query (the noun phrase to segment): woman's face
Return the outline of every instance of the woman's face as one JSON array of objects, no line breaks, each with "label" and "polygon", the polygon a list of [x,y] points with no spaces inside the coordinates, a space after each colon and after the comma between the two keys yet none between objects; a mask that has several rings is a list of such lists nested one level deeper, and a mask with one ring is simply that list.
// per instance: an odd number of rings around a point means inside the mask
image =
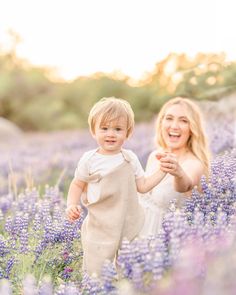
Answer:
[{"label": "woman's face", "polygon": [[182,105],[178,104],[174,104],[168,108],[163,118],[161,126],[162,135],[165,143],[168,149],[172,151],[176,151],[178,150],[185,149],[187,145],[187,143],[191,133],[190,130],[190,123],[188,119],[187,112],[186,108]]}]

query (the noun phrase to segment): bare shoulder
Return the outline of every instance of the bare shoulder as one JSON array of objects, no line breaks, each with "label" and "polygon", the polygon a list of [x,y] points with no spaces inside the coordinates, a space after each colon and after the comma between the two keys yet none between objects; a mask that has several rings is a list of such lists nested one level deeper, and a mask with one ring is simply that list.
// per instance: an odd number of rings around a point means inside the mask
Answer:
[{"label": "bare shoulder", "polygon": [[189,176],[195,180],[194,182],[198,182],[199,181],[201,176],[203,175],[204,171],[204,166],[203,164],[194,154],[190,153],[183,163],[182,167]]},{"label": "bare shoulder", "polygon": [[189,165],[193,165],[200,168],[201,167],[203,167],[203,163],[192,153],[189,153],[186,158],[183,164],[186,165],[184,164]]}]

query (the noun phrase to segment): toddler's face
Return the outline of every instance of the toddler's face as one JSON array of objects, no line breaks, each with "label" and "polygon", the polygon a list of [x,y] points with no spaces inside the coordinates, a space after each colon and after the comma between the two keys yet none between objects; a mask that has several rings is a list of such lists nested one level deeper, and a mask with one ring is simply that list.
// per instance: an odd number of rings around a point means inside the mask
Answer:
[{"label": "toddler's face", "polygon": [[93,135],[97,142],[99,146],[99,150],[98,152],[102,154],[111,155],[119,153],[121,149],[123,144],[127,138],[127,121],[125,118],[121,117],[119,119],[105,122],[101,122],[101,118],[96,122],[95,127],[95,131],[94,135]]}]

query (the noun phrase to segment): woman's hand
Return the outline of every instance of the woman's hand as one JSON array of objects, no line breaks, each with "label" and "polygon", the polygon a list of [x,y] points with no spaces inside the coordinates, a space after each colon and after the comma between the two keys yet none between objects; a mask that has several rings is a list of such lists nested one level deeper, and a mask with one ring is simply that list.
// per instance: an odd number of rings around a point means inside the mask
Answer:
[{"label": "woman's hand", "polygon": [[174,154],[170,152],[165,152],[161,154],[160,161],[160,169],[164,172],[169,173],[174,176],[178,177],[182,177],[183,173],[183,171],[181,167],[175,154]]},{"label": "woman's hand", "polygon": [[73,205],[69,205],[66,209],[66,215],[69,221],[73,222],[80,217],[82,209],[81,208],[79,205],[71,204]]}]

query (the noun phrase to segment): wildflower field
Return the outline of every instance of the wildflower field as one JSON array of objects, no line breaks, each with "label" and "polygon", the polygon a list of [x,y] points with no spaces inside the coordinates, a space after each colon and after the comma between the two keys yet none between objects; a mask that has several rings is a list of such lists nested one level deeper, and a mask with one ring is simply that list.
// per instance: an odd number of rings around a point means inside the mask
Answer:
[{"label": "wildflower field", "polygon": [[[181,210],[175,208],[175,202],[171,203],[163,223],[163,230],[158,236],[147,239],[137,239],[131,243],[124,240],[118,256],[118,273],[108,261],[104,264],[101,278],[83,276],[81,271],[82,251],[80,241],[80,232],[81,220],[70,224],[65,217],[66,193],[78,160],[82,153],[96,145],[87,131],[56,132],[48,134],[28,134],[0,145],[0,294],[118,294],[203,295],[236,294],[236,282],[234,277],[236,270],[236,174],[235,121],[234,116],[222,116],[212,114],[208,119],[207,130],[213,157],[211,166],[212,170],[209,182],[202,178],[203,192],[193,191],[192,196]],[[137,125],[134,135],[127,144],[139,157],[144,167],[148,155],[153,148],[154,122]]]}]

